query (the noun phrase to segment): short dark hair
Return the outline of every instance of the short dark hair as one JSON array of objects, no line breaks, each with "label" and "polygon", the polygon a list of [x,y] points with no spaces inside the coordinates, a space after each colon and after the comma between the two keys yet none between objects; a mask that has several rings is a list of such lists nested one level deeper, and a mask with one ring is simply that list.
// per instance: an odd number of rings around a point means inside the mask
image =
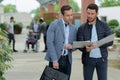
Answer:
[{"label": "short dark hair", "polygon": [[44,20],[43,19],[39,19],[39,22],[44,22]]},{"label": "short dark hair", "polygon": [[14,19],[13,15],[12,17],[11,15],[10,19]]},{"label": "short dark hair", "polygon": [[87,10],[89,9],[96,10],[94,11],[98,12],[98,6],[96,4],[92,3],[87,6]]},{"label": "short dark hair", "polygon": [[65,5],[61,7],[61,11],[62,15],[64,15],[64,11],[67,10],[73,9],[72,8],[72,7],[68,5]]}]

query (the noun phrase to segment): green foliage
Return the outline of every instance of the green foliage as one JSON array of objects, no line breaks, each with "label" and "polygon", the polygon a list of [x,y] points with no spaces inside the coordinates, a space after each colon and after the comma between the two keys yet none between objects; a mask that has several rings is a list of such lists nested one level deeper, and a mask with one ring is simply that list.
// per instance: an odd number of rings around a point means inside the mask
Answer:
[{"label": "green foliage", "polygon": [[114,19],[113,19],[108,22],[109,26],[119,26],[119,24],[118,20]]},{"label": "green foliage", "polygon": [[116,6],[120,6],[120,0],[99,0],[101,8],[102,7],[107,7]]},{"label": "green foliage", "polygon": [[69,0],[70,5],[73,9],[73,12],[79,12],[80,11],[80,7],[79,9],[78,3],[73,0]]},{"label": "green foliage", "polygon": [[108,23],[113,34],[114,32],[115,34],[115,27],[116,29],[119,25],[119,22],[115,19],[113,19],[108,22]]},{"label": "green foliage", "polygon": [[[73,0],[69,0],[69,2],[71,6],[72,7],[74,12],[79,12],[80,10],[79,6],[78,6],[77,2],[76,2]],[[36,9],[31,11],[30,14],[34,14],[35,15],[34,18],[38,18],[39,20],[40,16],[40,12],[39,8]],[[57,3],[55,4],[54,5],[54,11],[56,12],[60,12],[59,8],[60,10],[58,3]]]},{"label": "green foliage", "polygon": [[30,13],[35,15],[34,18],[37,19],[35,18],[39,19],[40,17],[40,8],[39,7],[36,9],[31,11]]},{"label": "green foliage", "polygon": [[14,5],[9,4],[5,6],[4,7],[4,13],[17,12],[16,6]]},{"label": "green foliage", "polygon": [[[72,8],[73,8],[73,12],[79,12],[80,10],[79,6],[78,6],[77,2],[76,2],[73,0],[69,0],[69,3]],[[60,12],[59,7],[58,3],[57,5],[56,3],[54,8],[55,12]]]},{"label": "green foliage", "polygon": [[49,24],[53,21],[55,20],[53,19],[48,19],[44,21],[48,24]]},{"label": "green foliage", "polygon": [[8,63],[10,62],[14,59],[11,57],[12,53],[12,51],[10,45],[8,44],[8,40],[6,36],[7,36],[6,32],[3,30],[1,30],[0,33],[0,80],[5,80],[5,78],[3,76],[5,71],[9,69],[10,67],[11,69],[11,65]]},{"label": "green foliage", "polygon": [[2,30],[6,30],[6,26],[8,26],[4,23],[2,23],[1,22],[0,27]]},{"label": "green foliage", "polygon": [[54,6],[54,11],[56,12],[60,12],[59,7],[58,3],[57,5],[56,3]]},{"label": "green foliage", "polygon": [[113,34],[115,33],[115,30],[116,26],[110,26],[110,29]]},{"label": "green foliage", "polygon": [[15,34],[21,34],[23,26],[23,24],[21,23],[16,23],[14,26],[14,30]]},{"label": "green foliage", "polygon": [[117,27],[115,30],[116,36],[120,38],[120,27]]}]

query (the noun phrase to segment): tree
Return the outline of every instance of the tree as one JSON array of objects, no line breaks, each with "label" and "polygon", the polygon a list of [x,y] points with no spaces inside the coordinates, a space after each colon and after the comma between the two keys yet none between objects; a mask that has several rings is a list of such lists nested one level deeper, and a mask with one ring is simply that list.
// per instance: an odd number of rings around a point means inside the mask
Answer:
[{"label": "tree", "polygon": [[37,8],[36,9],[31,11],[30,14],[34,14],[34,18],[35,18],[39,19],[40,17],[40,8],[39,7]]},{"label": "tree", "polygon": [[79,5],[78,7],[78,3],[73,0],[69,0],[70,5],[73,9],[74,12],[79,12],[80,10]]},{"label": "tree", "polygon": [[[72,7],[74,12],[79,12],[80,10],[79,6],[78,6],[77,2],[76,2],[73,0],[69,0],[69,2],[71,6]],[[39,6],[37,9],[31,11],[30,14],[34,14],[34,18],[38,18],[39,20],[40,16],[40,12],[39,8],[40,10]],[[57,2],[54,6],[54,10],[55,12],[59,12],[59,6]]]},{"label": "tree", "polygon": [[4,9],[4,13],[17,12],[16,6],[14,5],[9,4],[7,5],[3,5]]},{"label": "tree", "polygon": [[[79,6],[78,6],[77,2],[76,2],[73,0],[69,0],[69,3],[72,8],[73,8],[73,12],[79,12],[80,10]],[[59,12],[59,7],[58,3],[54,5],[56,6],[54,8],[55,12]]]},{"label": "tree", "polygon": [[54,10],[55,12],[59,12],[59,5],[57,4],[54,5]]},{"label": "tree", "polygon": [[116,6],[120,6],[120,0],[99,0],[101,8],[102,7],[107,7]]}]

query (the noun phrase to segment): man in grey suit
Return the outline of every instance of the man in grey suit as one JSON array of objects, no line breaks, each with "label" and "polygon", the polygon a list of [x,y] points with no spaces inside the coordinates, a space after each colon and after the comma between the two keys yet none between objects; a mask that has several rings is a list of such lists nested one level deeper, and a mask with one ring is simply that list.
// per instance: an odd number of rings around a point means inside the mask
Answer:
[{"label": "man in grey suit", "polygon": [[72,46],[74,40],[75,42],[76,38],[76,31],[77,33],[75,26],[74,26],[71,24],[73,17],[72,13],[73,15],[72,8],[68,5],[66,5],[61,8],[61,13],[63,18],[61,19],[56,20],[51,23],[48,29],[47,34],[47,49],[48,47],[47,53],[45,59],[49,61],[49,66],[55,69],[57,69],[62,72],[70,76],[68,77],[70,78],[71,71],[72,57],[72,49],[73,51]]}]

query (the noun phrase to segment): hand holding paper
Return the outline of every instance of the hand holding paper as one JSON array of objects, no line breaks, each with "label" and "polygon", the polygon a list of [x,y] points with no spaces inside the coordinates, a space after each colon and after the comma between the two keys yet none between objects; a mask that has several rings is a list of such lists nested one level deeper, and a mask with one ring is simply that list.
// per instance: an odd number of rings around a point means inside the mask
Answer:
[{"label": "hand holding paper", "polygon": [[93,49],[98,47],[96,43],[92,43],[94,44],[88,45],[85,46],[87,51],[88,52],[89,52]]},{"label": "hand holding paper", "polygon": [[114,34],[110,35],[94,43],[89,41],[77,41],[73,42],[73,48],[82,48],[86,46],[87,45],[97,44],[97,47],[99,47],[105,44],[114,40]]}]

